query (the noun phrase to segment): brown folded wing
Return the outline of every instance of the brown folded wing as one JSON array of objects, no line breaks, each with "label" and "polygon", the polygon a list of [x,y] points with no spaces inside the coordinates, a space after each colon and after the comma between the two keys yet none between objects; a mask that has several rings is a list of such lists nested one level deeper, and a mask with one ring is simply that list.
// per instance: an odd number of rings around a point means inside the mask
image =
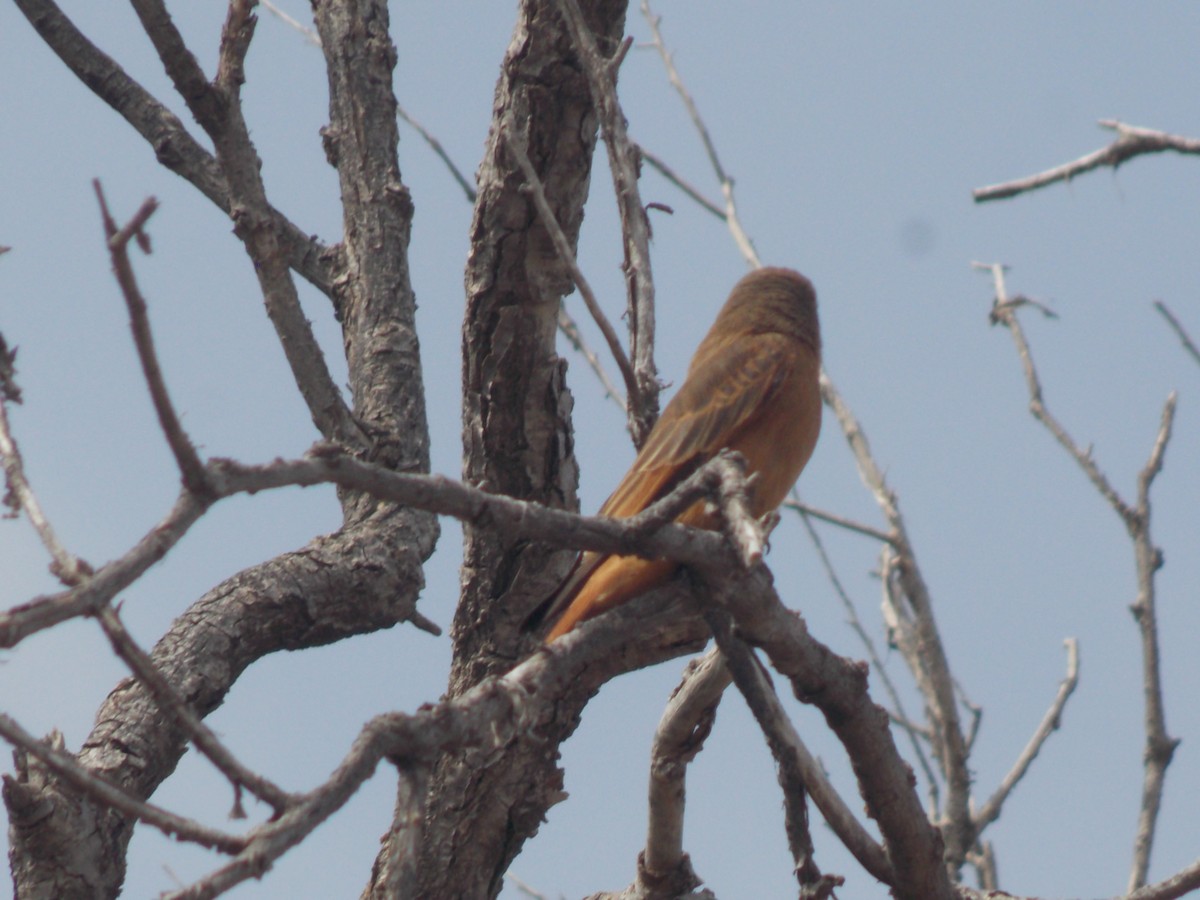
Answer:
[{"label": "brown folded wing", "polygon": [[[779,334],[742,336],[693,363],[686,380],[664,411],[628,473],[599,511],[601,515],[622,519],[639,513],[666,494],[720,450],[737,444],[737,438],[787,380],[797,362],[795,342]],[[675,567],[664,563],[636,565],[637,560],[587,552],[581,556],[570,574],[536,617],[537,622],[555,619],[560,610],[566,610],[551,634],[550,639],[570,629],[577,622],[602,612],[661,582]],[[700,524],[704,504],[698,504],[684,515],[690,524]],[[628,561],[636,571],[618,571],[618,566],[604,564]],[[602,578],[609,571],[612,577]]]}]

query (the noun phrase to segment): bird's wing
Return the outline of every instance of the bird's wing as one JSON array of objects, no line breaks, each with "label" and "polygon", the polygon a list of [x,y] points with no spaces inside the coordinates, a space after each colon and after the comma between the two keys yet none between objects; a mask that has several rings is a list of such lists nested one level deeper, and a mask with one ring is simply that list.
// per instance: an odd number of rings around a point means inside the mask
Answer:
[{"label": "bird's wing", "polygon": [[600,510],[601,516],[631,517],[667,493],[705,461],[730,444],[787,377],[796,361],[789,338],[769,334],[741,337],[692,368],[680,389],[669,403],[628,473]]},{"label": "bird's wing", "polygon": [[[629,471],[599,511],[600,515],[623,518],[635,515],[666,494],[717,452],[727,447],[787,378],[795,364],[795,352],[788,338],[771,334],[741,337],[693,364],[683,385],[669,403]],[[609,555],[591,552],[580,555],[559,588],[531,614],[524,628],[535,631],[545,622],[557,620]]]}]

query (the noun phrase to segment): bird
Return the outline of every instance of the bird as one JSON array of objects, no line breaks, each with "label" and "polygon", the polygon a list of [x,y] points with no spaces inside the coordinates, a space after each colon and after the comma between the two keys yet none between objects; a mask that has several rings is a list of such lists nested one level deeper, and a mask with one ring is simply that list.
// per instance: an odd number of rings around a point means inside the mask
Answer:
[{"label": "bird", "polygon": [[[651,430],[632,465],[598,513],[602,516],[625,519],[647,509],[723,449],[737,451],[747,460],[747,476],[756,476],[749,487],[749,508],[757,518],[772,512],[780,505],[812,455],[820,432],[822,408],[820,395],[821,341],[815,292],[809,279],[792,269],[767,267],[749,273],[738,282],[693,356],[684,381]],[[679,567],[672,561],[589,551],[581,553],[559,587],[526,621],[526,630],[538,632],[550,624],[544,640],[548,644],[583,623],[666,582]],[[719,528],[719,518],[709,503],[701,499],[677,517],[677,523],[713,530]]]}]

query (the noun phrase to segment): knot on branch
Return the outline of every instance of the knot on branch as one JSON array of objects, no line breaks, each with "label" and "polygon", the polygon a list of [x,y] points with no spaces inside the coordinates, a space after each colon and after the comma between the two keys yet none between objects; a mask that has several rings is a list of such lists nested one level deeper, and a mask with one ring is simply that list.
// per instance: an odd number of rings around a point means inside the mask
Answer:
[{"label": "knot on branch", "polygon": [[663,898],[694,897],[698,900],[715,896],[706,890],[694,895],[690,893],[702,883],[692,867],[689,855],[685,853],[681,855],[678,862],[672,869],[662,872],[651,871],[646,867],[644,853],[639,853],[637,864],[637,883],[635,896],[647,900],[654,898]]}]

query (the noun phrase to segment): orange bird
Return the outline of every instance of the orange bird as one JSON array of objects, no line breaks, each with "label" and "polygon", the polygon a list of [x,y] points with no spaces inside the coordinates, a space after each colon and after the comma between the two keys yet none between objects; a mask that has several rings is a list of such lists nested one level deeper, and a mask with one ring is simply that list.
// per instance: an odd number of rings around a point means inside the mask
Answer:
[{"label": "orange bird", "polygon": [[[619,519],[636,515],[661,498],[722,449],[738,451],[747,459],[747,473],[758,476],[751,489],[750,510],[760,517],[778,508],[811,456],[819,434],[821,418],[819,378],[821,344],[814,288],[807,278],[788,268],[763,268],[743,277],[737,284],[691,361],[685,380],[652,429],[629,471],[598,513]],[[547,644],[578,625],[666,582],[678,567],[675,562],[592,552],[582,553],[562,585],[532,616],[527,627],[539,628],[542,622],[554,622],[546,638]],[[678,517],[678,523],[715,530],[719,519],[705,501],[699,501]]]}]

